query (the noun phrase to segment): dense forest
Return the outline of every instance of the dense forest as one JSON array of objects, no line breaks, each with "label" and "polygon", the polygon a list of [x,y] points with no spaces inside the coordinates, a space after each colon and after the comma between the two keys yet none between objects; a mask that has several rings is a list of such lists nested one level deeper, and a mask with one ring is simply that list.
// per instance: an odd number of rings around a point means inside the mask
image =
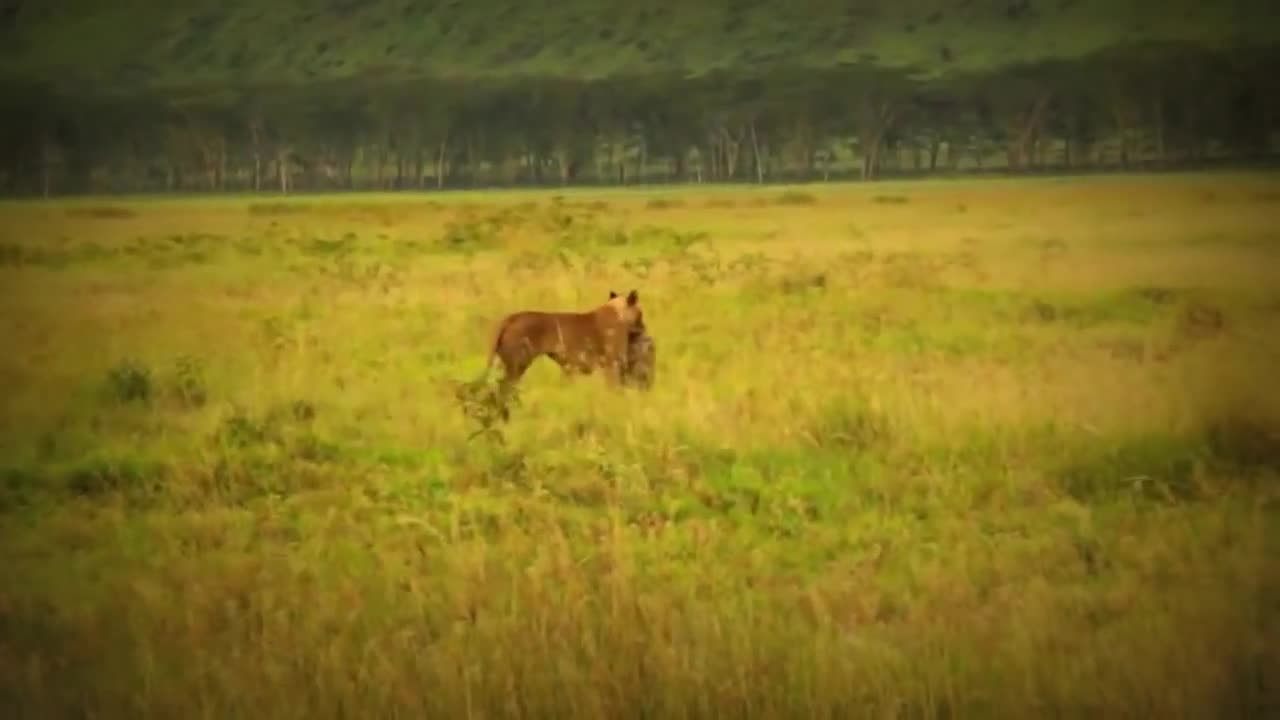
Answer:
[{"label": "dense forest", "polygon": [[271,5],[207,0],[92,2],[85,0],[8,0],[1,8],[0,193],[12,195],[130,192],[293,191],[670,182],[775,182],[970,172],[1051,172],[1269,162],[1280,155],[1280,35],[1265,1],[1243,0],[1207,4],[1183,0],[902,0],[891,5],[860,1],[800,0],[791,5],[747,0],[708,2],[572,0],[549,10],[532,3],[387,0],[292,0]]}]

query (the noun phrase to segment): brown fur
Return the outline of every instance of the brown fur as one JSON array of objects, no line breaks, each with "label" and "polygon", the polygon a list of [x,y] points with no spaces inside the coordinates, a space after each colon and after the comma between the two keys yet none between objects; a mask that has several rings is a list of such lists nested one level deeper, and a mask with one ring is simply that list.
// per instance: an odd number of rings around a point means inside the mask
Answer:
[{"label": "brown fur", "polygon": [[567,376],[575,374],[589,374],[598,369],[603,370],[610,385],[621,384],[628,360],[628,347],[631,339],[644,333],[643,314],[638,302],[638,293],[634,290],[624,298],[611,291],[609,301],[594,309],[584,312],[558,312],[524,311],[511,314],[500,322],[490,347],[486,370],[492,367],[495,358],[500,360],[504,368],[503,385],[509,387],[518,381],[538,357],[545,355],[557,363]]}]

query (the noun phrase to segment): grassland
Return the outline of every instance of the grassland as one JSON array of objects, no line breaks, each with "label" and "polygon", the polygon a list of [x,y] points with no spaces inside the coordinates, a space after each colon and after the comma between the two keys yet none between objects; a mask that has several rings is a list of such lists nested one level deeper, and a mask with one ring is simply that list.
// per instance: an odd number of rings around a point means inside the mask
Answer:
[{"label": "grassland", "polygon": [[[0,379],[5,391],[0,423],[0,702],[21,717],[866,717],[1262,717],[1280,706],[1279,508],[1280,396],[1267,393],[1280,352],[1280,181],[1262,174],[712,190],[82,201],[0,206]],[[661,361],[652,392],[610,393],[597,377],[565,384],[549,361],[529,372],[510,425],[481,436],[456,396],[480,371],[493,322],[514,308],[580,309],[629,288],[639,289]]]},{"label": "grassland", "polygon": [[832,68],[854,63],[880,67],[911,68],[928,73],[983,72],[1045,60],[1074,60],[1133,43],[1183,43],[1218,50],[1277,41],[1270,0],[1161,0],[1079,0],[984,2],[965,0],[902,0],[892,3],[805,0],[779,4],[766,2],[696,3],[655,0],[640,4],[622,0],[575,0],[552,5],[503,0],[428,3],[391,0],[285,0],[268,5],[220,0],[89,2],[82,0],[25,2],[0,19],[0,57],[14,75],[98,89],[107,84],[114,89],[309,82],[371,75],[416,78],[503,78],[541,76],[595,78],[727,70],[756,72],[784,68]]}]

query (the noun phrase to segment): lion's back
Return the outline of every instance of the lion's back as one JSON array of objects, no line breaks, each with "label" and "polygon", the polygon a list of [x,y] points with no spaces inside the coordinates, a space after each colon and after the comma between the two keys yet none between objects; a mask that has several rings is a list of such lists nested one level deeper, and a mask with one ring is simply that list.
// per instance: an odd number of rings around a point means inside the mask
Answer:
[{"label": "lion's back", "polygon": [[516,342],[527,345],[541,352],[565,352],[573,354],[586,353],[594,356],[601,351],[601,331],[593,317],[574,313],[559,313],[535,311],[524,311],[512,315],[504,332],[504,343]]}]

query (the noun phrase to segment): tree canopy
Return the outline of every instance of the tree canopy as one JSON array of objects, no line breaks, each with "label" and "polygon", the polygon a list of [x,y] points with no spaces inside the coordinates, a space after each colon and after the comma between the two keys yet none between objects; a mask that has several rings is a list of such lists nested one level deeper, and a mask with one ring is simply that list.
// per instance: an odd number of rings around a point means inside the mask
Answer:
[{"label": "tree canopy", "polygon": [[0,19],[0,193],[189,190],[397,189],[483,185],[791,180],[904,173],[1144,167],[1274,158],[1280,150],[1280,25],[1270,22],[1272,0],[912,0],[795,0],[789,4],[756,0],[565,0],[553,4],[491,0],[286,0],[265,4],[243,0],[10,0]]},{"label": "tree canopy", "polygon": [[856,65],[904,69],[925,77],[991,71],[1019,64],[1083,58],[1130,44],[1188,44],[1209,50],[1274,43],[1280,37],[1271,0],[898,0],[702,0],[561,0],[551,3],[505,0],[280,0],[270,3],[235,0],[10,0],[0,20],[0,62],[16,77],[78,88],[109,88],[119,91],[225,85],[287,84],[374,76],[399,79],[506,79],[536,76],[584,80],[670,74],[697,76],[712,72],[758,73],[789,69],[826,69]]}]

